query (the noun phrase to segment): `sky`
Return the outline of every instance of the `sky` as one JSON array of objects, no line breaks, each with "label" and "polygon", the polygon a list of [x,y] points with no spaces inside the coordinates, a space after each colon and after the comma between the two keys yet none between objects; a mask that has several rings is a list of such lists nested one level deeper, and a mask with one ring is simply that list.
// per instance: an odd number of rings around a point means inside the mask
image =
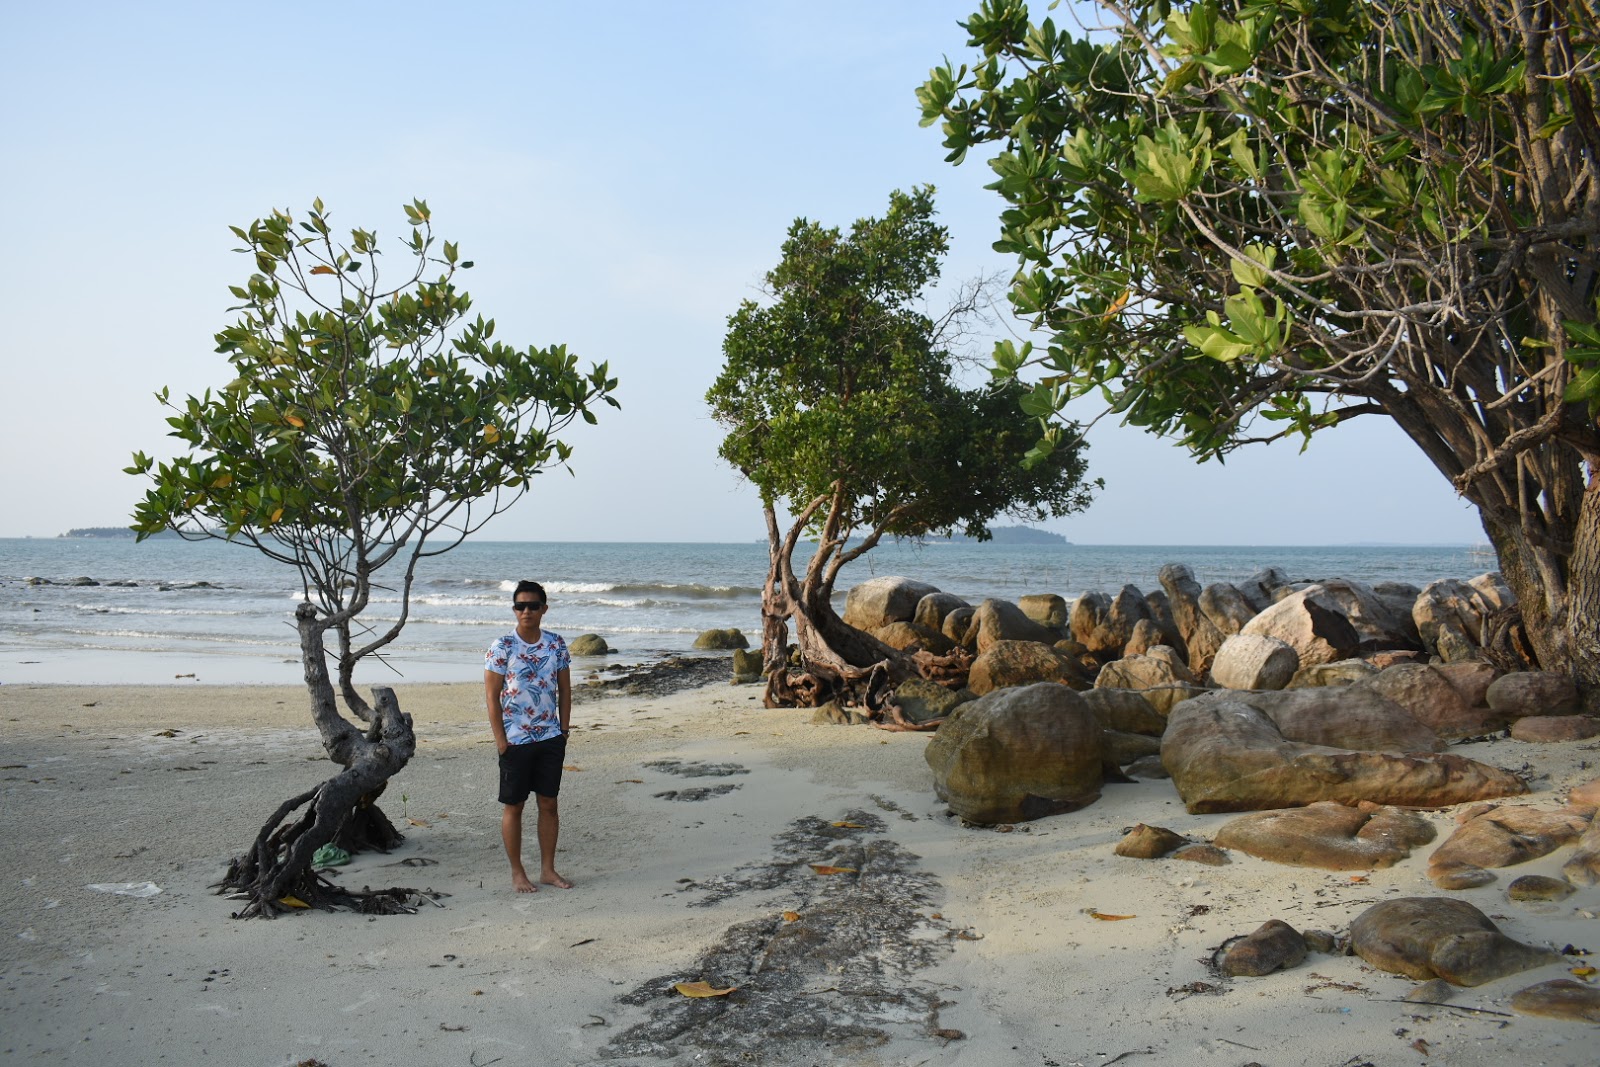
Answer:
[{"label": "sky", "polygon": [[[195,395],[233,377],[211,338],[231,321],[228,289],[251,273],[229,230],[283,207],[301,213],[320,195],[336,226],[407,236],[401,204],[426,199],[438,232],[477,264],[464,278],[477,310],[497,321],[497,338],[519,346],[564,343],[585,362],[609,360],[623,408],[569,434],[576,477],[556,472],[479,536],[501,540],[747,541],[764,535],[758,495],[715,455],[722,435],[703,400],[719,369],[727,317],[759,288],[796,216],[840,226],[883,210],[890,190],[931,182],[952,241],[946,283],[1013,266],[991,249],[1001,205],[981,161],[947,165],[937,128],[920,128],[914,90],[944,57],[964,58],[963,20],[977,0],[548,3],[146,4],[12,4],[0,43],[1,202],[8,208],[0,266],[0,377],[8,407],[0,431],[0,537],[53,536],[71,527],[125,525],[143,483],[121,472],[135,451],[171,455],[157,389]],[[1107,483],[1087,511],[1044,524],[1079,544],[1218,544],[1477,543],[1485,539],[1475,513],[1388,420],[1358,419],[1300,449],[1287,441],[1201,465],[1176,446],[1106,419],[1089,435],[1089,472]]]}]

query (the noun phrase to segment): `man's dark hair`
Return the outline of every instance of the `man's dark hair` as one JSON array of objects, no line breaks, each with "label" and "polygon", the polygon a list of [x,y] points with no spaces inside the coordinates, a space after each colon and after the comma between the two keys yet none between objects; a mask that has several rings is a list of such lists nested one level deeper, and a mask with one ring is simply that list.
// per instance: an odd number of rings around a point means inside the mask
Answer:
[{"label": "man's dark hair", "polygon": [[513,594],[513,604],[519,594],[531,592],[536,594],[540,603],[548,603],[543,586],[536,582],[525,580],[518,582]]}]

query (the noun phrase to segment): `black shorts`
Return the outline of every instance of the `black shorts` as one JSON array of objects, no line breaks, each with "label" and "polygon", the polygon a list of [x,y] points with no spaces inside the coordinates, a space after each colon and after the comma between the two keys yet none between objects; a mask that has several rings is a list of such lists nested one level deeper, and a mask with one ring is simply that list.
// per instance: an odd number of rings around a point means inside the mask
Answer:
[{"label": "black shorts", "polygon": [[510,746],[498,757],[500,781],[498,799],[501,804],[515,805],[524,803],[530,793],[548,797],[558,797],[560,787],[567,739],[565,734],[545,740]]}]

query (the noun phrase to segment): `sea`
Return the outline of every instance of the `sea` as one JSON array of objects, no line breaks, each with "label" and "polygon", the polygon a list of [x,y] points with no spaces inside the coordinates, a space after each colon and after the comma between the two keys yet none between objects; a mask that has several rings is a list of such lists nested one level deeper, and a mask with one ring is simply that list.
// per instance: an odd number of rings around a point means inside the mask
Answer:
[{"label": "sea", "polygon": [[[47,538],[0,540],[0,684],[299,684],[302,678],[292,612],[301,597],[296,571],[241,545],[175,539]],[[768,560],[765,543],[593,543],[472,541],[420,565],[407,626],[380,662],[364,663],[356,676],[360,685],[480,680],[485,647],[515,626],[509,604],[516,580],[529,577],[544,584],[551,604],[544,626],[568,638],[591,632],[605,637],[614,654],[575,661],[575,677],[599,676],[674,655],[693,655],[694,638],[706,629],[739,628],[756,644],[760,638],[760,589]],[[1057,593],[1069,600],[1088,590],[1159,589],[1158,572],[1165,563],[1186,563],[1201,584],[1244,579],[1264,567],[1280,567],[1293,581],[1338,577],[1371,583],[1471,577],[1496,568],[1492,554],[1470,546],[1156,546],[904,542],[883,544],[845,568],[838,584],[839,607],[850,586],[876,576],[905,575],[976,603],[987,596],[1012,600],[1029,593]],[[398,617],[399,597],[392,589],[376,594],[366,624],[380,628]]]}]

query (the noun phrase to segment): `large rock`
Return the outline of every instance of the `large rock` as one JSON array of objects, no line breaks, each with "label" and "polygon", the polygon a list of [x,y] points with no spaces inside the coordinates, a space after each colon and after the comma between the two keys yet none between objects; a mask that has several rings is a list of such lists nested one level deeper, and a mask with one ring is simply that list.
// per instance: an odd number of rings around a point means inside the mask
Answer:
[{"label": "large rock", "polygon": [[912,621],[921,598],[940,590],[931,585],[900,576],[883,576],[870,579],[851,587],[847,594],[843,621],[850,626],[871,633],[891,623]]},{"label": "large rock", "polygon": [[1288,688],[1302,688],[1348,686],[1363,680],[1378,673],[1378,669],[1363,659],[1353,658],[1333,662],[1301,666],[1289,683]]},{"label": "large rock", "polygon": [[693,643],[693,648],[701,650],[719,650],[742,649],[750,647],[748,640],[737,627],[726,629],[710,629],[701,632]]},{"label": "large rock", "polygon": [[1509,999],[1512,1009],[1523,1014],[1567,1020],[1600,1023],[1600,989],[1572,979],[1563,978],[1546,981],[1518,991]]},{"label": "large rock", "polygon": [[1416,813],[1369,803],[1354,807],[1334,802],[1317,802],[1302,808],[1254,813],[1231,820],[1218,830],[1214,844],[1274,862],[1339,871],[1387,868],[1410,855],[1412,849],[1431,842],[1437,834],[1432,824]]},{"label": "large rock", "polygon": [[1527,792],[1525,783],[1512,773],[1457,756],[1434,753],[1438,738],[1401,708],[1375,694],[1324,688],[1275,692],[1220,691],[1178,704],[1170,713],[1161,758],[1190,813],[1262,810],[1300,806],[1324,800],[1431,807]]},{"label": "large rock", "polygon": [[1442,579],[1424,586],[1413,607],[1413,618],[1425,650],[1447,662],[1458,662],[1478,658],[1480,651],[1483,618],[1490,608],[1488,601],[1482,592],[1465,582],[1453,579]]},{"label": "large rock", "polygon": [[1225,635],[1237,635],[1258,612],[1241,591],[1229,583],[1218,582],[1204,588],[1198,600],[1198,605],[1205,616]]},{"label": "large rock", "polygon": [[1219,970],[1226,975],[1237,977],[1258,977],[1295,966],[1304,960],[1308,952],[1308,947],[1303,936],[1291,926],[1279,920],[1270,920],[1252,933],[1229,943],[1218,963]]},{"label": "large rock", "polygon": [[1280,592],[1286,592],[1290,583],[1288,577],[1280,568],[1268,567],[1257,572],[1237,585],[1238,590],[1250,603],[1256,613],[1264,610],[1278,599]]},{"label": "large rock", "polygon": [[1487,707],[1474,707],[1441,669],[1430,664],[1401,664],[1384,670],[1357,684],[1362,688],[1378,693],[1404,707],[1416,718],[1446,738],[1459,738],[1480,735],[1500,728],[1505,722]]},{"label": "large rock", "polygon": [[[936,592],[925,595],[916,605],[911,621],[920,626],[942,632],[946,618],[957,609],[970,607],[966,601],[955,594],[943,592]],[[950,639],[959,642],[959,636]]]},{"label": "large rock", "polygon": [[1384,901],[1365,910],[1350,926],[1351,949],[1373,967],[1420,980],[1439,978],[1458,986],[1475,986],[1559,960],[1558,953],[1523,944],[1505,936],[1491,920],[1472,904],[1460,899],[1410,897]]},{"label": "large rock", "polygon": [[1000,642],[1025,641],[1051,645],[1058,639],[1059,635],[1029,618],[1012,602],[995,599],[985,599],[974,611],[971,626],[975,629],[976,637],[970,644],[982,655]]},{"label": "large rock", "polygon": [[915,724],[922,724],[945,718],[958,706],[975,699],[975,694],[968,689],[952,690],[926,679],[914,678],[900,683],[895,689],[894,700],[907,720]]},{"label": "large rock", "polygon": [[957,707],[936,731],[925,749],[925,757],[933,772],[935,793],[960,817],[979,824],[1011,823],[1074,810],[1098,799],[1103,782],[1101,726],[1080,695],[1062,685],[1046,683],[995,692]]},{"label": "large rock", "polygon": [[971,607],[960,607],[952,610],[945,618],[940,631],[956,644],[969,649],[973,648],[976,641],[977,629],[973,624],[975,609]]},{"label": "large rock", "polygon": [[1080,694],[1105,729],[1145,735],[1158,738],[1164,733],[1167,722],[1166,716],[1157,710],[1139,693],[1128,689],[1114,688],[1094,688]]},{"label": "large rock", "polygon": [[877,639],[892,648],[902,651],[921,649],[936,655],[943,655],[956,648],[955,643],[938,631],[909,622],[894,622],[880,628],[872,633]]},{"label": "large rock", "polygon": [[1154,646],[1148,654],[1128,657],[1105,664],[1095,677],[1094,688],[1115,688],[1137,691],[1159,714],[1168,715],[1176,704],[1206,691],[1197,683],[1175,651],[1165,646]]},{"label": "large rock", "polygon": [[1533,743],[1556,743],[1583,740],[1600,735],[1600,717],[1584,715],[1564,715],[1560,716],[1532,716],[1521,718],[1512,724],[1510,734],[1513,739]]},{"label": "large rock", "polygon": [[1398,617],[1369,587],[1357,582],[1332,580],[1316,583],[1285,597],[1250,620],[1240,632],[1278,638],[1296,648],[1302,667],[1352,658],[1362,652],[1393,648],[1421,648],[1409,620]]},{"label": "large rock", "polygon": [[1031,619],[1043,626],[1056,630],[1064,627],[1068,619],[1068,606],[1064,598],[1056,594],[1028,594],[1019,598],[1016,605]]},{"label": "large rock", "polygon": [[1186,661],[1195,677],[1203,679],[1208,676],[1212,661],[1225,636],[1200,608],[1199,599],[1203,591],[1194,578],[1191,569],[1181,564],[1166,564],[1159,571],[1159,581],[1167,595],[1174,622],[1183,638]]},{"label": "large rock", "polygon": [[1164,591],[1157,589],[1146,594],[1145,600],[1149,613],[1148,622],[1162,634],[1162,640],[1153,643],[1165,644],[1177,650],[1187,663],[1189,656],[1186,643],[1173,615],[1170,599]]},{"label": "large rock", "polygon": [[1167,643],[1165,636],[1156,624],[1150,619],[1141,619],[1134,626],[1122,652],[1123,657],[1147,654],[1151,648]]},{"label": "large rock", "polygon": [[[1600,818],[1592,818],[1589,825],[1580,836],[1573,853],[1563,864],[1562,873],[1565,878],[1574,884],[1587,887],[1600,884]],[[1587,796],[1575,797],[1569,805],[1569,809],[1591,810]]]},{"label": "large rock", "polygon": [[1508,721],[1528,716],[1556,716],[1579,712],[1581,704],[1576,685],[1570,675],[1556,672],[1527,671],[1507,674],[1496,679],[1489,686],[1485,695],[1488,706]]},{"label": "large rock", "polygon": [[570,654],[576,656],[587,656],[606,655],[612,651],[605,639],[599,635],[591,633],[586,633],[577,636],[570,641],[568,646]]},{"label": "large rock", "polygon": [[1278,690],[1286,687],[1299,668],[1298,653],[1285,642],[1271,637],[1235,633],[1225,639],[1212,664],[1211,682],[1224,688],[1248,690]]},{"label": "large rock", "polygon": [[1000,641],[993,644],[975,659],[969,671],[968,688],[981,696],[992,691],[1047,681],[1083,685],[1076,664],[1047,645],[1031,641]]},{"label": "large rock", "polygon": [[1189,842],[1185,837],[1167,828],[1150,826],[1140,823],[1133,827],[1113,849],[1116,855],[1128,858],[1151,859],[1160,858]]},{"label": "large rock", "polygon": [[1489,869],[1511,866],[1544,856],[1567,844],[1577,841],[1589,825],[1591,813],[1585,809],[1544,810],[1525,805],[1485,806],[1488,810],[1472,814],[1429,858],[1428,875],[1441,889],[1469,888],[1494,881]]}]

